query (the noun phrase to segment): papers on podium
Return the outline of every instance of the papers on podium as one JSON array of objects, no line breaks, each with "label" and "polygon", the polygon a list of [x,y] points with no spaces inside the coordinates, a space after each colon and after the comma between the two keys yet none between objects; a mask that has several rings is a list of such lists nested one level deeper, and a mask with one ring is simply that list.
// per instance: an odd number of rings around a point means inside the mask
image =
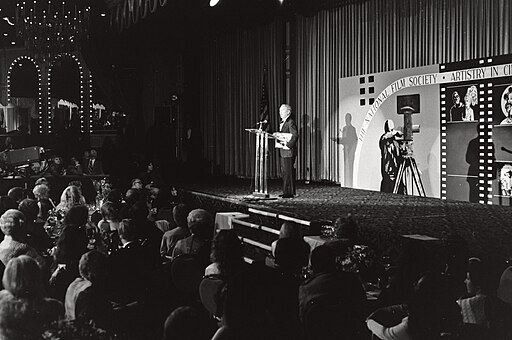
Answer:
[{"label": "papers on podium", "polygon": [[290,133],[276,132],[272,135],[279,141],[275,143],[275,148],[283,149],[286,150],[290,150],[286,145],[291,139],[292,138],[292,134]]}]

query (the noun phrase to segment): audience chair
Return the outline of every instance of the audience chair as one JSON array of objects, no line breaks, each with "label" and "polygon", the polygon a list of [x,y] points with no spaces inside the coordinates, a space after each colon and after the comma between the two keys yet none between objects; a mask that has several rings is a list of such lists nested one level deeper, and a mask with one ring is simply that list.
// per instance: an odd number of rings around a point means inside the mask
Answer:
[{"label": "audience chair", "polygon": [[199,292],[201,301],[206,310],[210,313],[211,316],[218,320],[222,317],[223,311],[223,298],[226,286],[226,282],[216,275],[210,275],[204,277],[201,281],[199,287]]},{"label": "audience chair", "polygon": [[187,294],[193,294],[198,292],[199,286],[204,274],[204,267],[194,254],[181,254],[174,259],[171,263],[171,277],[175,287],[179,292]]}]

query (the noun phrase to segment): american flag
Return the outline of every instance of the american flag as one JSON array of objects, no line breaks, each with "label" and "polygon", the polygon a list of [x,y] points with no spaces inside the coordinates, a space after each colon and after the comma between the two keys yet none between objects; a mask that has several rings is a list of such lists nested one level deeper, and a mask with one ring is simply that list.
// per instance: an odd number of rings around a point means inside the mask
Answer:
[{"label": "american flag", "polygon": [[269,101],[267,87],[267,69],[268,68],[264,67],[262,80],[260,106],[259,126],[261,123],[261,130],[268,131],[270,126],[269,113]]}]

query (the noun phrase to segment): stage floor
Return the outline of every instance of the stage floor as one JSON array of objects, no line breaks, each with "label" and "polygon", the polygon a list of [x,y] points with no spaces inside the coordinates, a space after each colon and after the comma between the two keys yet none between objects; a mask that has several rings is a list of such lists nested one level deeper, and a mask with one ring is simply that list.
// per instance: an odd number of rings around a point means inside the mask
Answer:
[{"label": "stage floor", "polygon": [[360,226],[363,234],[371,235],[374,241],[387,243],[392,242],[404,234],[421,234],[439,238],[448,232],[456,232],[468,241],[472,256],[498,256],[502,258],[512,258],[512,207],[485,205],[466,202],[390,194],[373,191],[345,188],[329,183],[310,183],[298,182],[297,187],[297,196],[292,199],[277,198],[281,192],[280,181],[269,181],[268,190],[273,199],[265,200],[258,200],[250,198],[253,191],[252,181],[247,179],[221,178],[198,184],[184,184],[179,187],[191,194],[206,195],[211,198],[229,203],[236,211],[236,206],[251,207],[274,212],[280,212],[306,220],[328,220],[333,221],[337,218],[352,214]]}]

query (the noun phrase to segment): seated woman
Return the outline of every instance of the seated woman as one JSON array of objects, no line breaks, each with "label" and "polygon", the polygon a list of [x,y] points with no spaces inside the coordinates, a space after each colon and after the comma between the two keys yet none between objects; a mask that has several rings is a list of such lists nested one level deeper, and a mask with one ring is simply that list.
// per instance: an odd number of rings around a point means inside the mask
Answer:
[{"label": "seated woman", "polygon": [[64,310],[62,304],[55,300],[43,297],[43,286],[41,270],[36,262],[29,256],[22,255],[10,260],[6,267],[2,281],[5,289],[0,292],[0,338],[5,339],[39,339],[41,335],[43,328],[52,322],[62,318]]},{"label": "seated woman", "polygon": [[210,275],[217,275],[225,280],[241,271],[243,269],[244,265],[242,244],[234,230],[220,230],[216,235],[212,243],[211,258],[212,262],[205,270],[205,276]]},{"label": "seated woman", "polygon": [[107,248],[110,252],[114,251],[119,248],[120,244],[118,233],[119,226],[118,211],[114,203],[107,201],[101,206],[101,210],[102,220],[98,224],[98,228],[100,232],[103,242]]},{"label": "seated woman", "polygon": [[66,294],[66,290],[71,282],[79,276],[78,267],[81,256],[88,251],[88,239],[84,225],[80,226],[72,223],[81,223],[78,219],[73,216],[77,215],[74,211],[83,208],[87,211],[85,207],[78,206],[72,208],[68,213],[71,217],[65,219],[64,226],[56,244],[53,254],[54,262],[52,266],[52,274],[49,281],[49,288],[50,296],[63,302]]},{"label": "seated woman", "polygon": [[46,184],[42,183],[36,185],[33,189],[34,196],[38,203],[39,209],[38,217],[38,221],[46,221],[49,215],[49,211],[55,208],[55,205],[49,196],[50,189]]},{"label": "seated woman", "polygon": [[34,248],[27,244],[27,233],[25,227],[25,216],[19,211],[14,209],[10,209],[3,214],[0,218],[0,228],[4,235],[3,241],[0,244],[0,260],[5,266],[13,258],[22,255],[27,255],[35,259],[38,264],[41,268],[46,268],[46,263],[44,259]]},{"label": "seated woman", "polygon": [[59,236],[63,226],[63,220],[69,210],[73,207],[79,205],[86,205],[82,198],[79,188],[73,185],[69,185],[63,192],[60,199],[60,203],[54,209],[50,211],[45,227],[50,237],[55,239]]}]

